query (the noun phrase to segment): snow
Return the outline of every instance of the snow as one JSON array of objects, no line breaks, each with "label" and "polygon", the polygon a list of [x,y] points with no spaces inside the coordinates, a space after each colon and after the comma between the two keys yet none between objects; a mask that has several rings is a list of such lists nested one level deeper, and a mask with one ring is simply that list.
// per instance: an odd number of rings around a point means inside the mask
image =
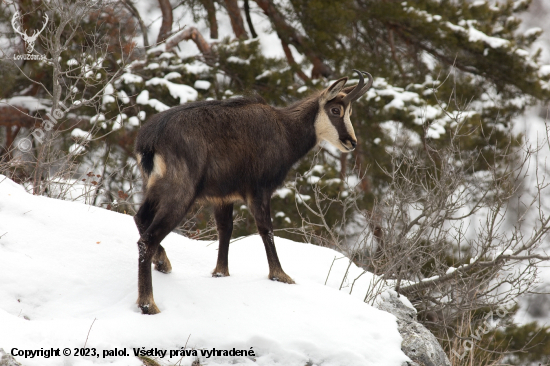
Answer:
[{"label": "snow", "polygon": [[196,89],[207,90],[210,88],[211,84],[209,81],[201,80],[196,80],[194,84],[194,88]]},{"label": "snow", "polygon": [[536,36],[542,33],[544,31],[539,27],[532,27],[525,31],[523,35],[527,38],[532,36]]},{"label": "snow", "polygon": [[250,64],[250,60],[246,60],[233,56],[229,56],[231,57],[227,58],[227,62],[232,63],[236,63],[240,64],[249,65]]},{"label": "snow", "polygon": [[51,109],[45,105],[50,102],[46,99],[40,99],[35,97],[29,96],[16,96],[6,99],[0,99],[0,106],[5,105],[13,106],[19,108],[27,109],[30,113],[40,110],[47,110]]},{"label": "snow", "polygon": [[449,22],[446,22],[447,27],[456,32],[464,34],[468,36],[470,42],[476,42],[480,41],[485,43],[489,45],[490,47],[495,48],[507,47],[510,43],[509,41],[501,38],[489,36],[473,27],[474,21],[465,21],[464,23],[468,24],[468,29],[466,29],[460,25],[456,25]]},{"label": "snow", "polygon": [[145,105],[149,105],[155,109],[159,112],[162,112],[171,108],[168,106],[156,99],[149,99],[149,93],[147,90],[143,90],[138,96],[135,101],[139,104]]},{"label": "snow", "polygon": [[474,42],[481,41],[487,44],[493,48],[499,48],[508,46],[510,43],[509,41],[501,38],[495,37],[491,37],[480,31],[471,26],[469,27],[468,33],[470,42]]},{"label": "snow", "polygon": [[375,99],[380,96],[389,96],[393,99],[387,104],[384,107],[385,111],[393,108],[398,109],[404,109],[406,103],[419,103],[420,99],[418,93],[406,91],[402,88],[398,87],[388,84],[386,80],[382,78],[375,78],[373,84],[374,88],[370,89],[366,94],[367,100]]},{"label": "snow", "polygon": [[119,80],[124,82],[124,84],[139,83],[143,82],[143,78],[141,76],[130,73],[125,73],[120,76]]},{"label": "snow", "polygon": [[109,83],[105,86],[104,91],[104,93],[102,101],[102,104],[106,104],[115,102],[115,98],[113,97],[114,91],[113,85]]},{"label": "snow", "polygon": [[82,130],[83,129],[78,128],[74,128],[71,132],[71,136],[75,138],[77,138],[89,140],[91,139],[91,135],[90,132]]},{"label": "snow", "polygon": [[[201,357],[201,364],[216,365],[350,365],[398,366],[408,359],[401,351],[401,340],[394,317],[363,302],[365,284],[376,277],[367,273],[356,282],[351,297],[346,289],[362,270],[352,264],[343,291],[338,291],[349,261],[331,249],[276,238],[277,249],[284,269],[298,284],[289,285],[267,280],[268,265],[261,239],[256,235],[232,243],[230,253],[231,277],[212,278],[210,274],[217,258],[217,244],[210,242],[194,241],[172,233],[163,241],[174,271],[168,275],[153,271],[155,301],[162,312],[153,316],[141,315],[135,304],[137,293],[137,240],[139,236],[131,216],[79,203],[34,196],[7,178],[0,176],[0,316],[0,344],[8,353],[13,348],[28,350],[84,347],[95,348],[100,357],[62,356],[57,357],[15,358],[26,366],[110,364],[114,366],[142,365],[133,355],[132,347],[149,349],[178,350],[187,344],[187,350],[210,350],[253,349],[256,357]],[[126,349],[131,356],[103,356],[103,350]],[[156,359],[163,365],[173,365],[181,357]],[[184,357],[180,365],[191,365],[195,357]]]},{"label": "snow", "polygon": [[187,71],[192,74],[198,74],[202,73],[207,72],[211,69],[211,67],[197,60],[194,61],[194,62],[186,64],[184,66]]},{"label": "snow", "polygon": [[76,144],[72,144],[69,148],[69,153],[76,155],[83,153],[86,149],[81,145],[78,143],[74,143]]},{"label": "snow", "polygon": [[130,116],[128,120],[130,125],[135,127],[139,127],[141,123],[140,122],[139,118],[135,116]]},{"label": "snow", "polygon": [[380,294],[378,300],[377,298],[377,303],[380,303],[382,299],[390,299],[392,294],[395,299],[399,299],[402,304],[411,309],[416,313],[418,313],[416,309],[409,300],[408,298],[402,295],[398,296],[397,292],[393,290],[386,290]]},{"label": "snow", "polygon": [[292,193],[292,190],[288,188],[284,187],[283,188],[277,189],[274,194],[274,196],[277,196],[283,199],[287,196]]},{"label": "snow", "polygon": [[90,120],[91,123],[95,123],[99,121],[105,121],[105,115],[102,113],[99,114],[91,117]]},{"label": "snow", "polygon": [[150,63],[144,68],[147,69],[153,70],[158,68],[161,66],[157,63]]},{"label": "snow", "polygon": [[545,77],[550,75],[550,65],[543,65],[539,68],[539,72],[540,76]]},{"label": "snow", "polygon": [[118,92],[117,90],[117,95],[120,100],[123,104],[127,104],[130,103],[130,100],[128,96],[124,90],[119,90]]},{"label": "snow", "polygon": [[177,78],[181,78],[183,76],[178,72],[170,72],[164,76],[164,79],[169,80]]},{"label": "snow", "polygon": [[259,80],[266,77],[270,76],[272,73],[272,71],[271,70],[267,70],[254,78],[257,80]]},{"label": "snow", "polygon": [[167,87],[172,97],[180,100],[180,104],[184,104],[189,101],[193,101],[197,99],[198,93],[196,90],[189,86],[183,84],[179,84],[173,83],[165,79],[154,77],[146,82],[146,86],[155,85],[163,85]]},{"label": "snow", "polygon": [[482,0],[477,0],[473,2],[470,6],[471,7],[475,7],[482,6],[486,4],[486,1]]}]

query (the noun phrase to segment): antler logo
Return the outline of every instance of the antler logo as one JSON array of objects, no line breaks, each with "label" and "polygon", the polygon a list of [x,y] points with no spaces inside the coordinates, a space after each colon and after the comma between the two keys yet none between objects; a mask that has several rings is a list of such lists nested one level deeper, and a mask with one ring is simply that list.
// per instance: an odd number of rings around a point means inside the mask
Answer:
[{"label": "antler logo", "polygon": [[38,31],[34,30],[31,36],[27,35],[26,31],[22,32],[16,24],[16,20],[21,18],[17,11],[13,16],[11,21],[13,29],[21,36],[26,44],[27,53],[30,54],[34,51],[35,40],[36,41],[38,37],[45,28],[49,19],[47,14],[44,15],[44,21],[42,29]]}]

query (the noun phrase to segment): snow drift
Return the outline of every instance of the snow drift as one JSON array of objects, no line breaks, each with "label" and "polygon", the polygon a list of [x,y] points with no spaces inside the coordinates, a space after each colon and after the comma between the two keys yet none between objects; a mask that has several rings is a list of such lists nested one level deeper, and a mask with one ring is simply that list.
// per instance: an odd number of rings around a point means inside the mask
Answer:
[{"label": "snow drift", "polygon": [[[401,338],[393,315],[376,309],[363,302],[357,289],[364,285],[357,281],[353,296],[339,289],[348,262],[335,261],[326,287],[324,283],[335,256],[342,256],[332,250],[277,238],[276,243],[283,268],[298,284],[288,285],[267,280],[268,264],[260,237],[254,236],[231,243],[229,256],[230,278],[211,278],[210,271],[215,267],[217,243],[190,240],[172,233],[162,242],[174,267],[171,274],[153,273],[154,296],[161,313],[154,316],[141,315],[135,304],[137,296],[137,230],[130,216],[75,202],[63,201],[32,195],[7,178],[0,176],[0,346],[8,353],[14,348],[21,350],[61,349],[61,356],[26,358],[22,356],[15,358],[25,366],[112,364],[117,365],[143,365],[133,354],[133,348],[168,350],[182,349],[197,350],[202,365],[343,365],[399,366],[408,358],[401,352]],[[255,356],[225,356],[200,357],[200,350],[253,350]],[[155,358],[161,365],[191,365],[195,357],[173,357]],[[74,349],[85,346],[96,349],[98,356],[74,356]],[[126,349],[128,356],[103,356],[103,350]],[[62,356],[66,347],[71,351],[71,356]],[[367,274],[360,281],[368,281]],[[352,271],[361,271],[352,265]]]}]

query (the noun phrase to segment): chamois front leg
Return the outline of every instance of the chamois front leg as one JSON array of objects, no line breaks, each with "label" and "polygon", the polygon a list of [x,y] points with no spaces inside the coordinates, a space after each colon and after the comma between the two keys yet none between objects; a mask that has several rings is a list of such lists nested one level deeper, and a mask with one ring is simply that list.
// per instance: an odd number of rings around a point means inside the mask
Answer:
[{"label": "chamois front leg", "polygon": [[212,273],[212,277],[220,277],[229,276],[228,263],[228,254],[229,244],[233,228],[233,203],[224,205],[215,208],[215,217],[219,239],[218,257],[216,266]]},{"label": "chamois front leg", "polygon": [[294,280],[284,272],[279,261],[274,242],[273,229],[270,212],[270,195],[265,195],[266,196],[262,201],[253,203],[252,212],[254,216],[259,233],[262,238],[266,252],[269,268],[269,274],[268,278],[272,280],[290,284],[295,284]]}]

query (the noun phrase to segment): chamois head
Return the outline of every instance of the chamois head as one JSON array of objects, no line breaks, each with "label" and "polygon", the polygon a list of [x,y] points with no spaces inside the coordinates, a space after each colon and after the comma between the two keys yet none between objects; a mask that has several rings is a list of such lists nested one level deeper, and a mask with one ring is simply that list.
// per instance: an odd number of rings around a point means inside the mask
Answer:
[{"label": "chamois head", "polygon": [[[343,152],[348,152],[355,149],[357,141],[350,119],[352,112],[351,103],[367,92],[372,85],[373,79],[369,73],[353,70],[359,74],[360,82],[355,86],[344,88],[348,78],[346,77],[339,79],[321,93],[319,100],[319,111],[315,123],[315,128],[318,140],[326,140]],[[368,76],[369,82],[365,85],[363,74]]]}]

